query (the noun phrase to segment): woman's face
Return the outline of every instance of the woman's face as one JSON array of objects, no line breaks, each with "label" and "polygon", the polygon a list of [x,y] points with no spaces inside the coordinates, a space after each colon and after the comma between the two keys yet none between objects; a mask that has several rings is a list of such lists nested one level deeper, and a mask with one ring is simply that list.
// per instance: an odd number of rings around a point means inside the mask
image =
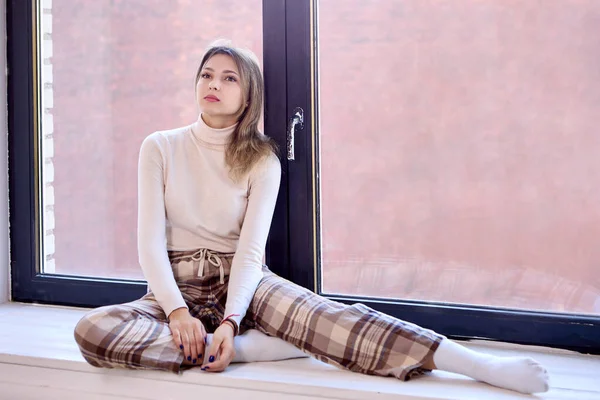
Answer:
[{"label": "woman's face", "polygon": [[196,86],[196,91],[198,104],[206,122],[210,124],[212,122],[221,127],[229,126],[235,124],[236,120],[235,116],[242,105],[242,88],[240,80],[240,74],[234,61],[230,56],[222,54],[216,54],[209,59],[202,68],[200,76]]}]

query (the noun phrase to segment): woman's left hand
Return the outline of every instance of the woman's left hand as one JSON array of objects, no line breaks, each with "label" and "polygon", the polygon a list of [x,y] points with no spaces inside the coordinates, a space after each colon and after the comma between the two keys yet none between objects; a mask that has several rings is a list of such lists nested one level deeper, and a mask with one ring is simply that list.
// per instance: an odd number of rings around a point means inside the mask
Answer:
[{"label": "woman's left hand", "polygon": [[223,372],[235,357],[234,338],[234,328],[230,323],[226,322],[218,327],[214,333],[212,342],[208,350],[209,362],[203,365],[201,369],[205,371],[214,372]]}]

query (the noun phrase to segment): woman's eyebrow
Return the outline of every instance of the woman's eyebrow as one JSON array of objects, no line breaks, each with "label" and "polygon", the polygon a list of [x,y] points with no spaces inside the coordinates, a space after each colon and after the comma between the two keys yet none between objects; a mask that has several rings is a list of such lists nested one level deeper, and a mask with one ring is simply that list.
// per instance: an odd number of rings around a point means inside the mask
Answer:
[{"label": "woman's eyebrow", "polygon": [[[224,70],[223,73],[231,73],[239,76],[240,75],[236,72],[231,70]],[[215,70],[210,67],[205,67],[204,69],[209,71],[214,72],[214,71]]]}]

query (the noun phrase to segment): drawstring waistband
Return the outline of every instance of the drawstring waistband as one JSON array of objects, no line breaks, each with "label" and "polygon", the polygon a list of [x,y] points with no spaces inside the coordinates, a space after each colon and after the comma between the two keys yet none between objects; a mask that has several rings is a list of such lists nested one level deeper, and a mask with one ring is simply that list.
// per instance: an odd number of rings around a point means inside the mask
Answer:
[{"label": "drawstring waistband", "polygon": [[192,254],[191,257],[194,263],[194,267],[198,267],[197,277],[203,277],[205,262],[207,261],[215,267],[219,268],[220,276],[220,284],[224,284],[224,270],[223,263],[221,259],[222,256],[230,257],[234,255],[232,254],[217,253],[205,248],[201,248]]},{"label": "drawstring waistband", "polygon": [[169,258],[170,258],[171,263],[175,263],[191,259],[194,268],[198,268],[197,277],[203,277],[204,273],[204,268],[207,262],[215,267],[219,268],[220,278],[220,284],[224,284],[224,280],[225,272],[222,258],[232,258],[236,253],[224,253],[210,250],[206,248],[201,248],[197,250],[185,251],[171,251]]}]

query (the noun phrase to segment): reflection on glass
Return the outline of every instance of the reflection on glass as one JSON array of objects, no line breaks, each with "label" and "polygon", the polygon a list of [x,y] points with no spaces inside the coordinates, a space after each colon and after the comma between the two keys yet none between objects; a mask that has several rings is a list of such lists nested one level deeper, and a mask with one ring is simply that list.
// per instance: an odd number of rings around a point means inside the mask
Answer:
[{"label": "reflection on glass", "polygon": [[356,0],[320,2],[319,26],[322,253],[323,292],[575,313],[600,313],[600,245],[600,159],[596,117],[600,112],[599,33],[593,16],[600,12],[600,3],[592,0],[509,4],[502,0],[429,2],[385,0],[374,5]]}]

